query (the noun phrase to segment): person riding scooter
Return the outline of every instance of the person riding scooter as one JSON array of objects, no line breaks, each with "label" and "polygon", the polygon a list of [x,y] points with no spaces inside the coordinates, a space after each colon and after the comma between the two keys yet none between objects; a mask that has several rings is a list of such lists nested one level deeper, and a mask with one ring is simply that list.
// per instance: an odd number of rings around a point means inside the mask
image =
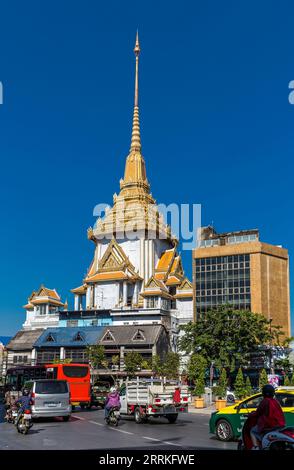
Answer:
[{"label": "person riding scooter", "polygon": [[22,397],[20,397],[17,401],[16,399],[15,405],[19,405],[18,415],[15,424],[17,425],[22,415],[25,411],[25,410],[29,410],[31,409],[32,401],[30,394],[30,392],[28,388],[24,388],[22,393],[23,393]]},{"label": "person riding scooter", "polygon": [[105,401],[105,406],[104,410],[105,414],[104,418],[106,421],[108,417],[111,409],[115,407],[119,409],[120,409],[121,406],[119,393],[116,388],[117,387],[111,387],[110,392],[107,397]]},{"label": "person riding scooter", "polygon": [[250,433],[251,440],[253,445],[252,450],[259,450],[261,445],[262,439],[265,434],[266,433],[278,428],[285,426],[285,419],[283,411],[278,401],[274,398],[275,390],[273,386],[267,383],[262,389],[263,399],[255,411],[250,414],[251,418],[256,420],[256,424],[251,428]]}]

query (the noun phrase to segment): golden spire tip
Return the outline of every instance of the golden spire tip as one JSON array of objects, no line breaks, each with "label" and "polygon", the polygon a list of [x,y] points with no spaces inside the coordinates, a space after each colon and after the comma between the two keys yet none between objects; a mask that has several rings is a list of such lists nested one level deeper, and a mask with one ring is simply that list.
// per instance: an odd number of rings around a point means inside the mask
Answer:
[{"label": "golden spire tip", "polygon": [[140,51],[139,37],[138,32],[138,28],[136,34],[136,39],[134,51],[136,55],[139,55]]}]

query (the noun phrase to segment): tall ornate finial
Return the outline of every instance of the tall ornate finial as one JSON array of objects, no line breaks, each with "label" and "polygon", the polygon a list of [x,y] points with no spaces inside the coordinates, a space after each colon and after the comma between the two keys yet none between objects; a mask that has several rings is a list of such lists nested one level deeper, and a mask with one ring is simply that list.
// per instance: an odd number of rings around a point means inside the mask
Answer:
[{"label": "tall ornate finial", "polygon": [[136,59],[135,78],[135,84],[134,105],[133,122],[131,144],[130,151],[141,151],[140,129],[139,118],[138,95],[138,71],[139,59],[140,49],[138,31],[137,29],[134,51]]}]

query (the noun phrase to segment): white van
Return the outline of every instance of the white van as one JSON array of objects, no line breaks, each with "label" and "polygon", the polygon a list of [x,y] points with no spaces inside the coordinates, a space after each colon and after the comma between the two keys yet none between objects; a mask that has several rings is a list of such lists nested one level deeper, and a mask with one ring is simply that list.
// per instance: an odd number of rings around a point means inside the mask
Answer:
[{"label": "white van", "polygon": [[68,421],[71,415],[72,410],[69,388],[67,381],[63,380],[50,380],[42,379],[40,380],[26,382],[24,386],[30,389],[33,404],[31,407],[33,418],[46,417],[62,417],[64,421]]}]

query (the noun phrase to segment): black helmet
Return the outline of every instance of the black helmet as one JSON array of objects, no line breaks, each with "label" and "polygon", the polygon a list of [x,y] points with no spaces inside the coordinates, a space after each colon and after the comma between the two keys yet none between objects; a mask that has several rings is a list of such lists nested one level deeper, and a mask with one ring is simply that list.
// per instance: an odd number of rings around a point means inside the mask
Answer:
[{"label": "black helmet", "polygon": [[275,393],[275,390],[273,386],[269,384],[267,384],[263,386],[262,390],[262,394],[264,397],[268,397],[270,398],[274,397]]},{"label": "black helmet", "polygon": [[28,396],[30,392],[28,388],[25,387],[23,390],[23,394],[24,396]]}]

